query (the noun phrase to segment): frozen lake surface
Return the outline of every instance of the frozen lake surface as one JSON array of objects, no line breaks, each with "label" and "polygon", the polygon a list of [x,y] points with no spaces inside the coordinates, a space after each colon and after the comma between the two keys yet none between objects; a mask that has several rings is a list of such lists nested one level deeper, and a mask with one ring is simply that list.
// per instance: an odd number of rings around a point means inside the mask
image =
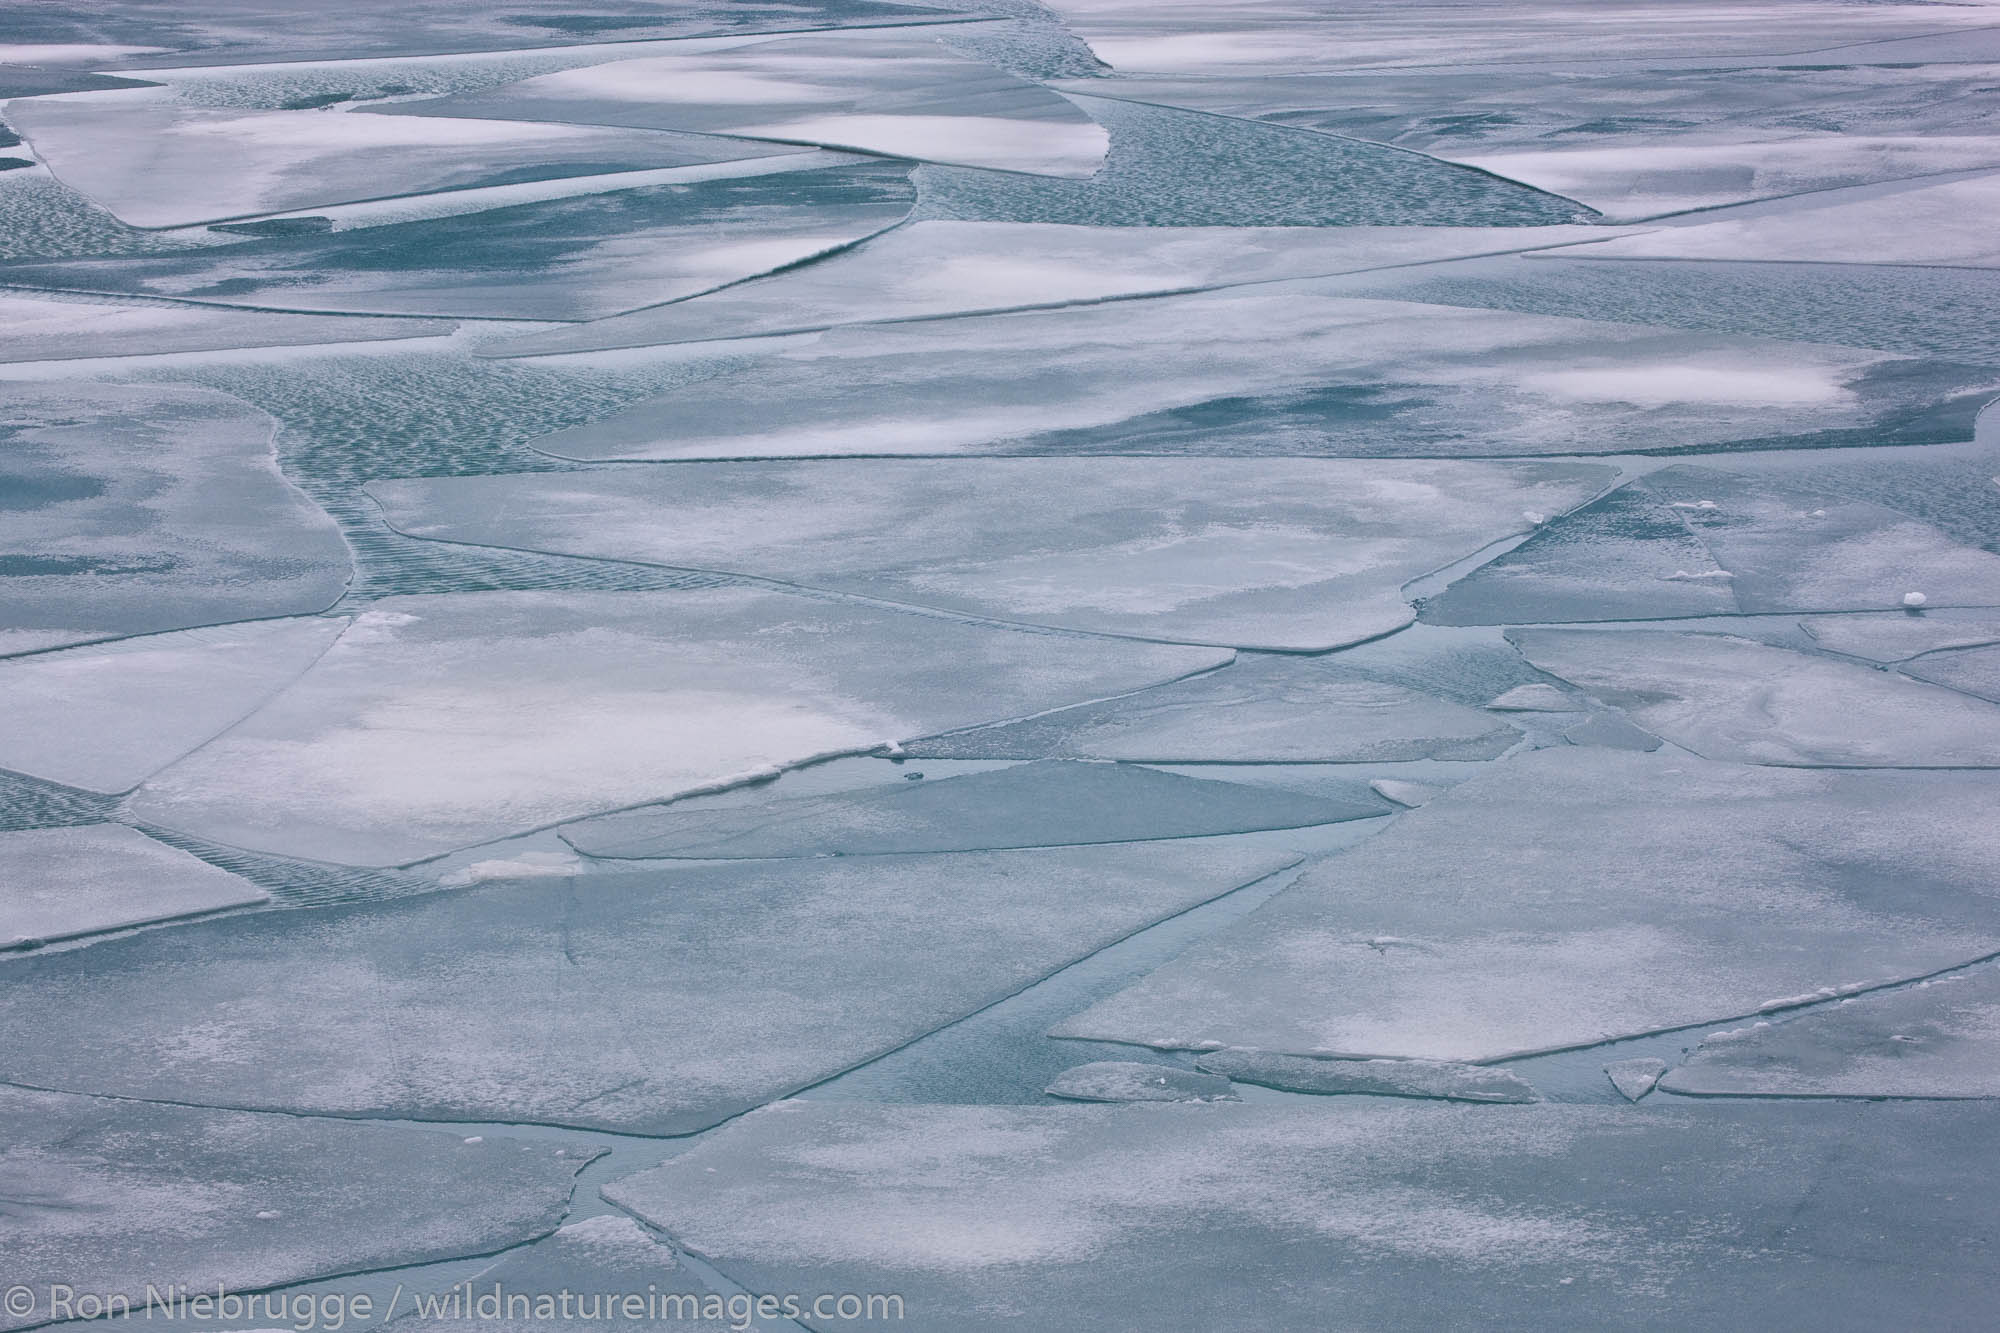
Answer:
[{"label": "frozen lake surface", "polygon": [[1929,0],[783,0],[40,0],[0,11],[0,1256],[0,1333],[273,1333],[831,1333],[878,1329],[1152,1332],[1987,1328],[2000,1298],[2000,668],[2000,5]]}]

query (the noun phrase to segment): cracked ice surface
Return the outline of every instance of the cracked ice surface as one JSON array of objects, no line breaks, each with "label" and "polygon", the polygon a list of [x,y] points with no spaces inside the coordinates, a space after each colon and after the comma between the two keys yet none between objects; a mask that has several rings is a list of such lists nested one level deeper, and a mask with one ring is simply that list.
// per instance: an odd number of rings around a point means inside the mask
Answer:
[{"label": "cracked ice surface", "polygon": [[595,876],[556,885],[543,878],[312,914],[264,913],[107,942],[79,953],[10,963],[0,995],[0,1065],[21,1080],[126,1096],[332,1114],[552,1123],[646,1134],[689,1134],[894,1049],[1140,929],[1296,863],[1296,855],[1205,843],[766,863]]},{"label": "cracked ice surface", "polygon": [[1929,974],[2000,951],[2000,855],[1990,816],[2000,777],[1991,773],[1833,772],[1741,767],[1663,753],[1566,748],[1513,757],[1404,816],[1378,837],[1319,864],[1257,911],[1056,1029],[1061,1036],[1194,1049],[1216,1044],[1292,1053],[1479,1061],[1715,1021],[1831,987],[1868,987]]},{"label": "cracked ice surface", "polygon": [[0,946],[21,941],[53,941],[129,926],[265,902],[268,895],[245,880],[121,825],[102,825],[0,832]]},{"label": "cracked ice surface", "polygon": [[1060,1309],[1107,1328],[1197,1328],[1224,1333],[1324,1327],[1330,1310],[1352,1328],[1485,1327],[1782,1327],[1795,1319],[1804,1289],[1853,1329],[1894,1325],[1908,1310],[1976,1327],[2000,1289],[1984,1241],[2000,1222],[1992,1191],[1972,1187],[1989,1157],[1996,1113],[1986,1107],[1709,1107],[1648,1112],[1601,1106],[1448,1107],[1346,1099],[1329,1106],[922,1107],[784,1103],[741,1120],[656,1170],[613,1182],[604,1193],[758,1290],[899,1291],[907,1328],[958,1332],[1021,1327],[1021,1311]]},{"label": "cracked ice surface", "polygon": [[377,482],[368,487],[398,531],[417,537],[747,574],[983,617],[1099,633],[1293,651],[1321,651],[1363,641],[1410,623],[1404,583],[1533,525],[1527,514],[1558,512],[1587,498],[1613,476],[1594,464],[1151,459],[848,460],[729,464]]},{"label": "cracked ice surface", "polygon": [[678,593],[492,593],[393,598],[372,604],[299,681],[225,735],[154,776],[133,799],[139,817],[194,835],[285,855],[363,865],[403,864],[514,832],[729,783],[832,754],[868,752],[890,742],[1117,694],[1227,662],[1227,652],[1022,632],[744,588]]},{"label": "cracked ice surface", "polygon": [[0,630],[33,634],[35,647],[229,621],[323,611],[341,596],[350,572],[349,553],[332,521],[280,474],[272,454],[275,421],[237,398],[192,386],[49,383],[0,385],[0,467],[6,474],[0,500],[7,512],[7,551],[0,555]]},{"label": "cracked ice surface", "polygon": [[11,1280],[32,1287],[39,1299],[36,1313],[0,1312],[0,1329],[28,1327],[46,1321],[48,1284],[66,1284],[76,1292],[126,1296],[133,1310],[143,1309],[146,1283],[242,1293],[375,1267],[486,1253],[549,1233],[561,1219],[575,1174],[594,1152],[498,1138],[470,1143],[448,1133],[186,1107],[134,1104],[0,1087],[0,1190]]},{"label": "cracked ice surface", "polygon": [[1638,725],[1707,758],[1745,763],[1845,767],[2000,767],[2000,708],[1953,691],[1854,663],[1774,647],[1736,636],[1647,631],[1526,629],[1509,635],[1532,664],[1575,684],[1608,705],[1625,710]]}]

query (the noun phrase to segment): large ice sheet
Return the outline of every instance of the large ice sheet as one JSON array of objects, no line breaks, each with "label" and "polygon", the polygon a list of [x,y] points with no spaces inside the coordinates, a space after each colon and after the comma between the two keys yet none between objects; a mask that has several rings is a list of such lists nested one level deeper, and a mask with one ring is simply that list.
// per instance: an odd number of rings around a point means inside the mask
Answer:
[{"label": "large ice sheet", "polygon": [[1888,992],[1852,998],[1815,1008],[1781,1022],[1764,1022],[1708,1035],[1699,1047],[1658,1082],[1661,1090],[1694,1095],[1939,1098],[2000,1097],[2000,971],[1984,967]]},{"label": "large ice sheet", "polygon": [[2000,204],[2000,174],[1982,176],[1861,199],[1688,227],[1666,228],[1570,251],[1571,256],[1584,259],[1769,260],[1778,261],[2000,267],[2000,246],[1990,222]]},{"label": "large ice sheet", "polygon": [[1850,349],[1575,319],[1344,297],[1338,277],[1059,309],[842,329],[769,349],[766,355],[607,418],[536,442],[554,455],[587,460],[1037,452],[1475,456],[1632,452],[1794,438],[1872,444],[1968,439],[1969,395],[1982,402],[2000,390],[2000,372]]},{"label": "large ice sheet", "polygon": [[170,227],[390,196],[554,177],[592,175],[754,157],[785,151],[774,146],[643,130],[350,113],[343,109],[255,111],[187,106],[168,88],[7,101],[3,112],[57,175],[135,227]]},{"label": "large ice sheet", "polygon": [[541,879],[313,913],[259,914],[190,925],[11,964],[0,998],[0,1066],[24,1082],[176,1101],[338,1114],[563,1124],[645,1134],[689,1134],[872,1058],[993,1002],[1141,928],[1288,866],[1297,857],[1234,846],[1180,843],[854,860],[840,858],[595,876],[565,884]]},{"label": "large ice sheet", "polygon": [[281,237],[158,255],[0,266],[0,281],[66,290],[123,293],[268,309],[583,321],[693,295],[835,250],[902,220],[914,196],[905,166],[814,154],[770,160],[816,169],[659,184],[366,228]]},{"label": "large ice sheet", "polygon": [[133,799],[141,817],[184,832],[280,854],[366,865],[405,863],[506,834],[708,787],[821,757],[1125,692],[1227,661],[1218,651],[1036,634],[736,587],[678,593],[517,592],[391,598],[372,605],[300,681],[220,739],[153,777]]},{"label": "large ice sheet", "polygon": [[1773,480],[1696,466],[1676,466],[1639,479],[1538,529],[1528,540],[1426,602],[1423,615],[1430,623],[1459,624],[1633,620],[1745,613],[1876,610],[1902,606],[1907,593],[1918,591],[1934,606],[2000,605],[2000,555],[1952,540],[1937,528],[1888,507]]},{"label": "large ice sheet", "polygon": [[1117,699],[921,741],[908,747],[913,756],[973,759],[1036,759],[1053,756],[1168,763],[1341,763],[1494,759],[1521,738],[1518,730],[1490,714],[1402,686],[1343,672],[1336,663],[1281,657],[1241,658],[1226,671],[1161,686]]},{"label": "large ice sheet", "polygon": [[440,320],[332,317],[259,311],[221,311],[163,302],[115,301],[0,291],[0,363],[128,356],[238,348],[363,342],[442,336],[454,326]]},{"label": "large ice sheet", "polygon": [[1165,640],[1315,652],[1359,642],[1410,622],[1403,584],[1532,526],[1530,515],[1560,513],[1609,481],[1609,469],[1587,464],[1038,458],[745,463],[380,482],[368,486],[396,529],[412,536],[749,574],[990,618]]},{"label": "large ice sheet", "polygon": [[1626,711],[1638,725],[1707,758],[1745,763],[1813,766],[2000,767],[2000,708],[1955,692],[1861,665],[1727,635],[1651,631],[1524,629],[1509,636],[1529,662]]},{"label": "large ice sheet", "polygon": [[586,328],[533,334],[488,350],[522,356],[767,335],[861,323],[1072,303],[1366,269],[1569,242],[1592,232],[1582,226],[1525,228],[1156,228],[1138,234],[1066,224],[919,221],[803,269],[733,286],[689,301],[599,321]]},{"label": "large ice sheet", "polygon": [[[722,1296],[681,1266],[672,1250],[627,1215],[602,1214],[571,1222],[530,1247],[511,1251],[463,1285],[417,1295],[387,1327],[398,1333],[557,1333],[585,1322],[608,1333],[634,1333],[657,1329],[662,1320],[687,1333],[753,1333],[755,1308],[752,1296]],[[625,1297],[636,1297],[638,1304],[628,1307]]]},{"label": "large ice sheet", "polygon": [[118,824],[0,832],[0,946],[19,941],[49,941],[264,902],[268,895],[245,880]]},{"label": "large ice sheet", "polygon": [[950,1333],[1065,1326],[1254,1333],[1278,1329],[1810,1327],[1861,1332],[1916,1321],[1942,1328],[1979,1328],[2000,1288],[1988,1250],[2000,1217],[1992,1192],[1975,1186],[1989,1164],[1997,1117],[1989,1106],[1711,1106],[1642,1112],[1613,1106],[1449,1107],[1346,1099],[1315,1106],[967,1107],[787,1103],[742,1120],[653,1171],[612,1182],[604,1192],[753,1289],[899,1293],[902,1328]]},{"label": "large ice sheet", "polygon": [[0,504],[6,511],[5,551],[0,551],[0,629],[45,632],[53,643],[143,633],[219,622],[322,611],[342,595],[350,570],[348,550],[331,520],[279,474],[271,449],[276,422],[236,397],[186,386],[97,384],[67,381],[0,386]]},{"label": "large ice sheet", "polygon": [[942,47],[935,35],[919,28],[900,32],[821,33],[734,46],[657,54],[549,74],[486,92],[394,107],[405,114],[679,130],[844,148],[899,157],[1085,178],[1103,161],[1107,140],[1104,130],[1059,94]]},{"label": "large ice sheet", "polygon": [[1129,765],[1052,760],[967,775],[722,810],[645,807],[563,827],[562,838],[586,855],[627,859],[668,858],[726,859],[933,852],[1130,842],[1311,826],[1380,814],[1369,806],[1194,778]]},{"label": "large ice sheet", "polygon": [[1398,819],[1380,835],[1316,867],[1251,915],[1055,1030],[1057,1035],[1171,1047],[1244,1046],[1292,1053],[1482,1061],[1731,1018],[1830,988],[1862,988],[1925,975],[2000,951],[2000,843],[1990,819],[2000,774],[1832,772],[1729,766],[1673,754],[1562,747],[1515,756]]},{"label": "large ice sheet", "polygon": [[[379,1267],[411,1265],[491,1252],[547,1234],[561,1221],[575,1172],[594,1155],[589,1149],[499,1138],[475,1139],[421,1130],[174,1106],[132,1104],[0,1087],[0,1161],[9,1202],[4,1222],[11,1280],[36,1298],[29,1309],[9,1301],[0,1328],[17,1329],[50,1321],[50,1285],[81,1295],[125,1297],[136,1321],[142,1320],[148,1286],[182,1295],[244,1294]],[[289,1326],[288,1304],[258,1312],[271,1326]],[[194,1317],[177,1304],[156,1317]]]},{"label": "large ice sheet", "polygon": [[137,637],[0,661],[0,767],[89,791],[120,794],[228,728],[300,676],[336,638],[347,622],[337,617],[263,621]]}]

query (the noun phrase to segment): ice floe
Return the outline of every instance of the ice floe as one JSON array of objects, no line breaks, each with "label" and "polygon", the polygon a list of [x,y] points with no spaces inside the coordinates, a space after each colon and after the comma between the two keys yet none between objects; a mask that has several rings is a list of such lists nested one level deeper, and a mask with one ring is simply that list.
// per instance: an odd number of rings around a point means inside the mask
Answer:
[{"label": "ice floe", "polygon": [[446,335],[454,326],[445,321],[425,319],[333,317],[265,311],[224,311],[160,301],[131,301],[9,291],[0,293],[0,363],[34,362],[246,348],[369,342]]},{"label": "ice floe", "polygon": [[2000,845],[1989,818],[2000,780],[1993,773],[1834,772],[1730,766],[1671,754],[1557,747],[1507,759],[1312,870],[1257,911],[1056,1029],[1056,1035],[1189,1049],[1221,1044],[1290,1053],[1483,1061],[1752,1014],[1771,1001],[1832,987],[1832,994],[1922,976],[2000,951]]},{"label": "ice floe", "polygon": [[1651,1057],[1641,1057],[1612,1062],[1604,1067],[1605,1074],[1619,1094],[1630,1102],[1640,1101],[1655,1088],[1668,1065],[1664,1060]]},{"label": "ice floe", "polygon": [[1939,1098],[2000,1097],[2000,972],[1984,967],[1891,991],[1848,999],[1804,1011],[1782,1021],[1759,1022],[1707,1036],[1698,1048],[1660,1080],[1662,1090],[1695,1095]]},{"label": "ice floe", "polygon": [[2000,709],[1958,693],[1865,666],[1725,635],[1651,631],[1527,629],[1509,632],[1512,640],[1532,664],[1627,712],[1638,725],[1706,758],[1747,763],[1814,766],[2000,767]]},{"label": "ice floe", "polygon": [[677,593],[518,592],[394,598],[374,603],[298,682],[224,736],[156,775],[133,799],[141,817],[193,835],[280,854],[364,865],[397,864],[584,815],[740,781],[826,755],[872,751],[886,738],[908,738],[1117,694],[1220,664],[1227,653],[1015,631],[739,587]]},{"label": "ice floe", "polygon": [[273,453],[274,420],[240,400],[214,391],[183,386],[50,383],[0,385],[0,503],[8,510],[0,573],[0,630],[34,632],[42,646],[215,623],[323,611],[341,596],[351,571],[348,550],[331,520],[278,472]]},{"label": "ice floe", "polygon": [[1461,624],[1634,620],[1748,613],[1879,610],[1903,606],[1909,588],[1927,588],[1926,601],[1944,605],[2000,605],[2000,555],[1956,540],[1936,527],[1879,504],[1753,476],[1686,464],[1652,473],[1539,528],[1527,541],[1460,580],[1424,605],[1423,618],[1432,623]]},{"label": "ice floe", "polygon": [[1108,136],[1099,125],[1056,93],[949,50],[930,32],[915,28],[899,32],[822,33],[656,54],[548,74],[485,92],[395,107],[406,114],[686,131],[825,146],[900,157],[1067,176],[1089,176],[1103,159]]},{"label": "ice floe", "polygon": [[796,172],[767,172],[617,190],[363,228],[281,236],[159,255],[0,266],[0,281],[74,291],[122,293],[279,310],[584,321],[692,295],[837,249],[901,220],[913,198],[904,166],[823,155],[798,155]]},{"label": "ice floe", "polygon": [[[122,1298],[135,1321],[144,1319],[149,1285],[161,1298],[154,1317],[195,1319],[200,1308],[180,1305],[180,1298],[232,1296],[240,1317],[249,1293],[371,1269],[489,1253],[552,1232],[564,1214],[575,1173],[596,1154],[590,1149],[500,1138],[481,1140],[422,1130],[188,1107],[125,1103],[0,1087],[0,1136],[6,1143],[8,1275],[33,1302],[10,1301],[0,1317],[0,1329],[19,1329],[83,1314],[51,1306],[65,1288],[73,1300]],[[275,1327],[292,1322],[289,1303],[269,1305],[248,1317]]]},{"label": "ice floe", "polygon": [[1187,777],[1132,765],[1049,760],[968,775],[719,810],[646,807],[565,826],[560,833],[574,848],[593,857],[726,859],[933,852],[1113,843],[1302,827],[1374,815],[1376,810],[1309,796]]},{"label": "ice floe", "polygon": [[1609,469],[1588,464],[1035,458],[742,463],[377,482],[368,487],[396,529],[411,536],[753,575],[982,617],[1154,639],[1314,652],[1356,643],[1410,623],[1403,584],[1526,528],[1523,509],[1559,512],[1587,498],[1610,479]]},{"label": "ice floe", "polygon": [[137,637],[0,661],[0,767],[89,791],[120,794],[225,730],[300,676],[337,637],[347,622],[339,618],[301,618],[255,622]]},{"label": "ice floe", "polygon": [[2000,1290],[1983,1238],[2000,1222],[1993,1191],[1976,1187],[1990,1161],[1996,1113],[1986,1106],[1707,1106],[1647,1111],[1605,1106],[1448,1107],[1370,1098],[1308,1106],[974,1107],[785,1104],[743,1119],[653,1171],[612,1182],[604,1192],[753,1289],[898,1293],[904,1328],[965,1333],[1020,1328],[1023,1311],[1063,1311],[1067,1321],[1122,1328],[1199,1328],[1224,1333],[1327,1327],[1330,1314],[1347,1327],[1783,1327],[1805,1316],[1819,1327],[1856,1331],[1897,1325],[1919,1309],[1927,1320],[1978,1326]]},{"label": "ice floe", "polygon": [[0,994],[0,1068],[21,1081],[145,1098],[332,1114],[563,1124],[649,1134],[690,1133],[840,1072],[987,1005],[1146,926],[1294,864],[1297,857],[1234,846],[1180,843],[855,860],[830,859],[596,876],[561,886],[539,879],[311,913],[270,913],[206,922],[7,964]]},{"label": "ice floe", "polygon": [[1212,1102],[1240,1100],[1227,1078],[1168,1065],[1121,1061],[1102,1061],[1076,1066],[1065,1071],[1046,1088],[1049,1095],[1076,1101],[1117,1103],[1128,1102]]},{"label": "ice floe", "polygon": [[1479,1065],[1414,1059],[1335,1059],[1231,1048],[1202,1054],[1197,1061],[1197,1068],[1237,1081],[1308,1094],[1365,1094],[1427,1098],[1486,1103],[1522,1103],[1540,1100],[1532,1086],[1510,1071]]},{"label": "ice floe", "polygon": [[1633,452],[1756,441],[1775,447],[1790,437],[1876,445],[1967,438],[1970,406],[2000,393],[2000,371],[1829,346],[1419,303],[1347,298],[1337,276],[1058,309],[836,329],[806,341],[769,345],[766,354],[601,421],[548,436],[536,447],[578,460],[992,453],[1316,454],[1431,457]]},{"label": "ice floe", "polygon": [[121,825],[104,824],[0,833],[0,948],[13,948],[264,902],[268,896],[249,882]]},{"label": "ice floe", "polygon": [[1831,616],[1804,619],[1799,624],[1815,641],[1832,651],[1881,663],[1901,663],[1935,651],[2000,645],[2000,617],[1988,612],[1931,612],[1916,616],[1903,614]]},{"label": "ice floe", "polygon": [[185,105],[170,88],[12,100],[0,108],[57,176],[135,227],[164,228],[391,196],[531,179],[659,168],[761,156],[784,151],[771,145],[630,129],[368,114],[340,109],[261,111]]}]

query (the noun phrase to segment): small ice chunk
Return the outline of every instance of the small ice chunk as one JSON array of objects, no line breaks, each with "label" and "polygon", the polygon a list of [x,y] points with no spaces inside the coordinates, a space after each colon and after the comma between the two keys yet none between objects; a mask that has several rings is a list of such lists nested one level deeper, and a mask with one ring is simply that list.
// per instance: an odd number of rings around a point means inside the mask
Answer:
[{"label": "small ice chunk", "polygon": [[1488,702],[1486,708],[1501,711],[1566,712],[1580,711],[1582,705],[1549,683],[1536,682],[1515,687]]},{"label": "small ice chunk", "polygon": [[1396,779],[1374,779],[1369,782],[1370,788],[1386,799],[1406,808],[1415,808],[1424,805],[1441,793],[1444,789],[1435,785]]},{"label": "small ice chunk", "polygon": [[1650,752],[1659,749],[1663,742],[1660,738],[1639,728],[1620,715],[1609,713],[1599,713],[1563,732],[1564,739],[1572,744],[1582,746],[1597,746]]},{"label": "small ice chunk", "polygon": [[1309,1094],[1367,1094],[1496,1103],[1523,1103],[1541,1100],[1532,1087],[1512,1072],[1482,1065],[1414,1059],[1315,1057],[1232,1047],[1199,1056],[1197,1068],[1238,1081]]},{"label": "small ice chunk", "polygon": [[1227,1078],[1172,1066],[1151,1063],[1106,1061],[1076,1066],[1059,1075],[1045,1090],[1050,1095],[1072,1100],[1096,1102],[1210,1102],[1239,1100]]},{"label": "small ice chunk", "polygon": [[1604,1072],[1618,1092],[1629,1101],[1637,1102],[1650,1093],[1668,1067],[1666,1061],[1657,1058],[1645,1057],[1617,1061],[1604,1066]]},{"label": "small ice chunk", "polygon": [[1919,591],[1911,591],[1905,593],[1902,598],[1902,603],[1905,607],[1916,608],[1925,605],[1927,599],[1925,594]]}]

